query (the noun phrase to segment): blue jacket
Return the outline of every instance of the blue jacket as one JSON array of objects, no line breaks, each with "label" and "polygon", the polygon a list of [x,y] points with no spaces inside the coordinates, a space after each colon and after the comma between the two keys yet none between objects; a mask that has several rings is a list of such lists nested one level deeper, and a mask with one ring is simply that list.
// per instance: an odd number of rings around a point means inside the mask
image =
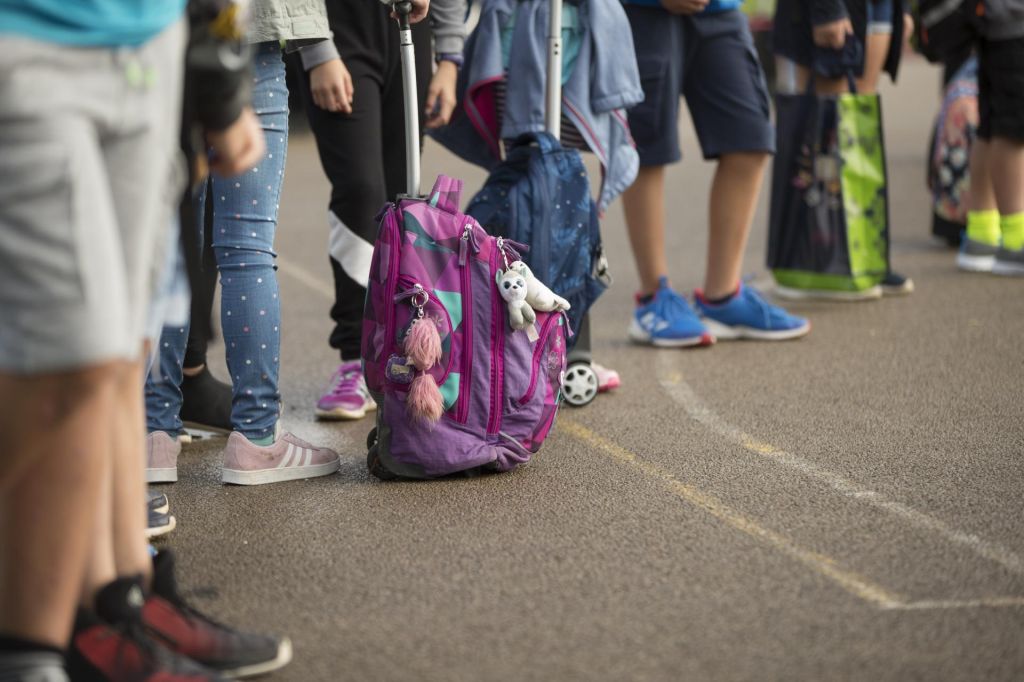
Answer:
[{"label": "blue jacket", "polygon": [[[710,0],[708,4],[703,11],[693,16],[698,16],[723,12],[738,9],[742,6],[744,0]],[[661,0],[621,0],[626,4],[630,4],[651,7],[661,7]]]},{"label": "blue jacket", "polygon": [[[544,95],[546,81],[548,0],[484,0],[479,23],[467,42],[457,90],[459,104],[450,124],[430,134],[440,143],[465,160],[490,170],[501,159],[501,139],[514,139],[524,134],[545,130]],[[619,0],[581,0],[580,15],[583,37],[573,70],[563,88],[563,110],[602,164],[604,175],[598,205],[601,211],[635,179],[640,164],[629,130],[624,110],[643,100],[630,27]],[[505,77],[500,30],[517,11],[508,71],[506,106],[499,131],[493,85]]]}]

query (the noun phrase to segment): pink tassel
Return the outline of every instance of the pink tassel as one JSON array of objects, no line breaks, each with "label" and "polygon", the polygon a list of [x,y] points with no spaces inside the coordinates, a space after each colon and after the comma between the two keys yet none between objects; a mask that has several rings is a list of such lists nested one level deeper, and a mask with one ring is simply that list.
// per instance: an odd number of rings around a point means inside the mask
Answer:
[{"label": "pink tassel", "polygon": [[435,323],[429,318],[420,318],[414,321],[405,339],[405,354],[409,359],[419,370],[424,371],[428,370],[440,361],[442,356],[441,339]]},{"label": "pink tassel", "polygon": [[443,413],[443,398],[435,381],[429,373],[423,372],[418,374],[411,384],[407,399],[407,409],[413,418],[433,425],[439,421]]}]

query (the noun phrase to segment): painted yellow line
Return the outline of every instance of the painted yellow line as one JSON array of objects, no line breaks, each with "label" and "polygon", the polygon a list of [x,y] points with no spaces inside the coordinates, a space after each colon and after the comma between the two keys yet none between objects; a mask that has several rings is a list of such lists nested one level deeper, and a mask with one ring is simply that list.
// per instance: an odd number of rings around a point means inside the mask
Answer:
[{"label": "painted yellow line", "polygon": [[665,485],[673,494],[742,532],[771,546],[775,549],[800,562],[855,596],[881,608],[892,609],[905,606],[906,602],[903,598],[861,576],[839,567],[832,558],[798,546],[788,539],[748,518],[708,493],[680,481],[669,472],[593,432],[580,424],[564,418],[559,420],[559,431],[566,434],[622,463],[630,465]]}]

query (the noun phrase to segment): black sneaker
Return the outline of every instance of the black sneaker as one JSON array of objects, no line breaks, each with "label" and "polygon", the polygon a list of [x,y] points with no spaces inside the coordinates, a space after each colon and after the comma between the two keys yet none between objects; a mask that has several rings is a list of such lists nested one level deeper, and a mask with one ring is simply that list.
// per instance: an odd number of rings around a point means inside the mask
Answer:
[{"label": "black sneaker", "polygon": [[174,572],[174,555],[165,549],[154,557],[153,593],[147,598],[142,613],[145,626],[152,636],[170,649],[230,678],[238,678],[265,674],[283,667],[293,658],[289,639],[241,632],[215,621],[188,605],[178,592]]},{"label": "black sneaker", "polygon": [[158,513],[165,514],[169,513],[169,502],[167,497],[165,494],[155,491],[150,488],[146,488],[147,502],[147,509]]},{"label": "black sneaker", "polygon": [[204,367],[197,376],[184,376],[181,387],[183,400],[180,412],[180,417],[185,426],[225,434],[232,432],[231,414],[232,402],[232,386],[216,379],[210,372],[208,367]]},{"label": "black sneaker", "polygon": [[146,538],[151,539],[165,535],[173,531],[176,527],[176,518],[168,513],[162,513],[151,508],[147,510],[147,523]]},{"label": "black sneaker", "polygon": [[914,284],[912,279],[897,273],[890,271],[880,283],[883,295],[890,296],[906,295],[914,292]]},{"label": "black sneaker", "polygon": [[77,616],[68,653],[67,664],[69,676],[75,682],[222,682],[225,677],[163,647],[150,638],[142,625],[142,607],[145,601],[141,585],[141,578],[135,579],[120,579],[103,589],[97,597],[97,613],[80,609]]}]

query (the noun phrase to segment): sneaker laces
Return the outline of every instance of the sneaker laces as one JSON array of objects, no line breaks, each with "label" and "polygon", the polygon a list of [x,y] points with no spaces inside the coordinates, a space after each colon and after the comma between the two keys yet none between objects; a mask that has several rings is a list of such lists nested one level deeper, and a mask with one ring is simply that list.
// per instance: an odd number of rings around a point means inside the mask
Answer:
[{"label": "sneaker laces", "polygon": [[656,318],[663,321],[667,321],[672,320],[680,316],[693,316],[692,310],[688,302],[679,294],[668,287],[657,292],[653,301],[653,308]]},{"label": "sneaker laces", "polygon": [[766,326],[771,328],[773,313],[776,307],[773,306],[760,296],[756,289],[744,286],[742,294],[761,312]]},{"label": "sneaker laces", "polygon": [[331,384],[328,392],[333,396],[349,395],[355,393],[363,394],[364,390],[364,383],[363,374],[358,364],[353,364],[345,363],[338,368],[332,377]]}]

